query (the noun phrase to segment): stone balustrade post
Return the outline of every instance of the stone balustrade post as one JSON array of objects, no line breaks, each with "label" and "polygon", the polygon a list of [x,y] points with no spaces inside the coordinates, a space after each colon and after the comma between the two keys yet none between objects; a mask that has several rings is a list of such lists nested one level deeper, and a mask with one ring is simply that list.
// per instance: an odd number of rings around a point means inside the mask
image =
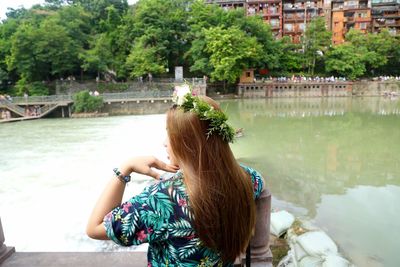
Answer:
[{"label": "stone balustrade post", "polygon": [[1,222],[1,217],[0,220],[0,264],[13,253],[15,252],[15,251],[14,247],[8,247],[4,244],[5,238]]}]

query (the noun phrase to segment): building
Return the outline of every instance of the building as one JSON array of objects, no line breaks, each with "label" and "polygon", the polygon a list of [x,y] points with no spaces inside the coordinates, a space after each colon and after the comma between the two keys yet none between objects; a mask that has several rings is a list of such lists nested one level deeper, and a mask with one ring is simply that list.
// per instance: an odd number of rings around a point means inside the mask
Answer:
[{"label": "building", "polygon": [[246,8],[246,0],[206,0],[206,3],[211,4],[216,4],[223,8],[224,9],[241,8]]},{"label": "building", "polygon": [[369,32],[371,29],[371,8],[369,0],[332,0],[331,5],[332,5],[331,12],[332,23],[331,27],[332,31],[332,40],[333,44],[340,44],[344,42],[346,33],[352,28],[359,30],[363,32]]},{"label": "building", "polygon": [[247,0],[247,9],[246,11],[249,16],[257,15],[261,16],[264,22],[269,24],[274,35],[274,36],[278,38],[282,36],[282,0]]},{"label": "building", "polygon": [[325,17],[328,30],[332,30],[332,44],[340,44],[344,42],[346,33],[352,28],[365,32],[378,32],[383,28],[387,28],[389,32],[395,35],[400,34],[400,0],[315,0],[311,1],[299,0],[205,0],[209,3],[217,4],[225,9],[238,8],[243,8],[248,16],[261,16],[264,21],[269,24],[275,37],[289,36],[294,43],[301,43],[303,34],[307,25],[313,18],[321,16]]},{"label": "building", "polygon": [[379,32],[383,28],[387,28],[391,34],[397,35],[400,34],[400,0],[372,0],[372,12],[371,10],[372,16],[372,32]]},{"label": "building", "polygon": [[305,2],[300,0],[283,0],[283,36],[290,36],[292,42],[297,43],[301,43],[301,38],[304,33],[307,24],[314,18],[319,16],[323,16],[323,0],[309,1]]}]

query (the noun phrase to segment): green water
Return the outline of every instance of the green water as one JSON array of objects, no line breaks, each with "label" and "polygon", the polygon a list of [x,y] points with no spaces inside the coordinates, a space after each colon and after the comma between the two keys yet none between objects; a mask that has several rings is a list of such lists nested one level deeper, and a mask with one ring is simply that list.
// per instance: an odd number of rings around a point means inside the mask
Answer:
[{"label": "green water", "polygon": [[[221,105],[227,112],[234,127],[244,129],[244,136],[238,139],[232,146],[237,158],[262,172],[273,195],[273,208],[287,210],[299,217],[309,220],[327,232],[338,245],[341,252],[358,266],[384,266],[395,267],[400,265],[400,119],[400,105],[398,101],[381,98],[367,98],[363,99],[337,98],[321,99],[306,99],[232,100],[221,101]],[[88,119],[46,119],[4,124],[0,124],[0,213],[6,237],[6,244],[15,246],[18,251],[113,251],[121,249],[111,243],[90,240],[85,234],[86,221],[98,196],[112,174],[112,169],[129,157],[137,155],[154,155],[166,161],[166,155],[163,145],[165,137],[165,114],[144,116],[128,116]],[[132,183],[127,189],[124,199],[140,192],[143,187],[153,180],[135,175]]]},{"label": "green water", "polygon": [[396,101],[379,98],[353,99],[314,99],[304,100],[298,99],[248,100],[226,101],[222,104],[229,114],[234,126],[244,128],[245,135],[233,146],[237,157],[260,170],[264,175],[274,197],[273,208],[289,210],[300,217],[310,220],[322,228],[337,242],[342,253],[348,257],[359,266],[400,266],[400,260],[400,182],[400,103]]}]

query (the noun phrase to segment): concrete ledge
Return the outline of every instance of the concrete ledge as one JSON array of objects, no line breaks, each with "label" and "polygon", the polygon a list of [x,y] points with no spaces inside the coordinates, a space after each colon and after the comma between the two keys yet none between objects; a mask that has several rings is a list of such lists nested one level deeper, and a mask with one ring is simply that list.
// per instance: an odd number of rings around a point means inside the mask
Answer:
[{"label": "concrete ledge", "polygon": [[0,257],[0,264],[2,264],[7,258],[11,256],[11,254],[15,252],[15,248],[13,247],[5,247],[5,249],[3,250],[1,250]]},{"label": "concrete ledge", "polygon": [[83,267],[87,266],[94,267],[104,267],[108,266],[119,267],[140,267],[147,266],[147,252],[36,252],[18,252],[13,254],[1,264],[1,267],[48,267],[52,266],[63,267]]}]

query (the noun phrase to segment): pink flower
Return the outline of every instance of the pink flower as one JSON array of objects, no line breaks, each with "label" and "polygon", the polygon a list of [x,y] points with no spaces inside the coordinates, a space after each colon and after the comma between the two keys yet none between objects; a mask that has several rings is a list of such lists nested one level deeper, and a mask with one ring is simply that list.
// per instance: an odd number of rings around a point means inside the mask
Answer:
[{"label": "pink flower", "polygon": [[137,239],[140,241],[143,241],[147,236],[147,235],[144,230],[142,230],[135,235],[137,235]]},{"label": "pink flower", "polygon": [[112,212],[108,213],[104,218],[104,221],[111,221],[112,216]]},{"label": "pink flower", "polygon": [[153,230],[150,226],[147,230],[147,231],[150,235],[153,231]]},{"label": "pink flower", "polygon": [[129,209],[132,205],[132,203],[128,202],[123,205],[123,210],[128,213],[129,211]]},{"label": "pink flower", "polygon": [[148,267],[152,267],[152,264],[149,262],[147,266]]},{"label": "pink flower", "polygon": [[186,200],[182,199],[179,199],[178,205],[181,206],[187,206],[187,204]]},{"label": "pink flower", "polygon": [[258,188],[258,180],[255,180],[254,185],[254,190],[256,191]]},{"label": "pink flower", "polygon": [[191,240],[196,237],[195,236],[193,233],[192,235],[185,237],[186,239]]}]

